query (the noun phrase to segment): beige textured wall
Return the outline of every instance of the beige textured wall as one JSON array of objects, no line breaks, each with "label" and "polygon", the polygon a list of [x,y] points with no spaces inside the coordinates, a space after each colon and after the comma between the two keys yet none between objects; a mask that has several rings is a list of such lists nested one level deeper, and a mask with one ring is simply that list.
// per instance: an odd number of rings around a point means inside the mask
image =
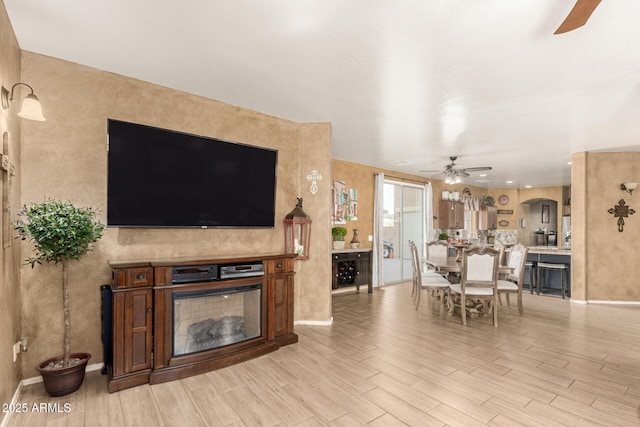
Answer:
[{"label": "beige textured wall", "polygon": [[[79,205],[97,207],[105,222],[107,169],[106,136],[107,117],[277,149],[279,153],[276,223],[275,229],[127,229],[109,228],[94,250],[79,262],[72,263],[70,271],[72,331],[72,350],[93,353],[92,363],[102,362],[102,354],[99,286],[111,280],[107,260],[156,257],[244,254],[284,251],[283,217],[295,206],[296,197],[305,196],[305,208],[314,221],[312,231],[328,222],[328,207],[316,201],[328,195],[328,184],[323,182],[317,199],[308,198],[306,175],[310,165],[329,174],[330,125],[326,123],[300,124],[107,72],[28,52],[23,52],[23,76],[37,88],[47,119],[44,124],[24,126],[22,137],[22,201],[27,204],[47,197],[69,200]],[[23,306],[24,328],[32,343],[23,372],[24,377],[34,376],[36,362],[61,352],[61,322],[60,267],[48,265],[22,269],[24,296]],[[312,239],[311,259],[296,262],[295,320],[317,320],[330,318],[330,271],[330,256],[326,243]]]},{"label": "beige textured wall", "polygon": [[[448,185],[439,179],[428,179],[423,177],[386,169],[382,169],[336,159],[332,159],[333,180],[345,181],[347,188],[357,188],[358,204],[358,221],[347,221],[346,227],[349,231],[346,238],[347,244],[353,236],[353,228],[358,229],[360,243],[360,247],[372,247],[372,242],[367,242],[367,236],[373,234],[374,175],[376,173],[384,173],[386,178],[392,179],[405,180],[410,183],[418,184],[432,182],[433,189],[434,215],[438,216],[438,204],[441,198],[441,194],[445,190],[462,192],[465,187],[469,187],[474,197],[482,197],[487,190],[463,184]],[[330,230],[327,230],[327,239],[331,239]],[[437,229],[437,220],[434,225]]]},{"label": "beige textured wall", "polygon": [[[358,204],[358,220],[353,221],[349,221],[344,225],[348,230],[345,239],[346,243],[345,247],[349,248],[349,243],[353,237],[353,229],[358,229],[360,244],[360,248],[372,248],[372,243],[367,240],[367,235],[373,235],[373,217],[374,195],[374,174],[381,170],[368,166],[334,159],[332,162],[332,178],[331,187],[334,180],[345,181],[347,188],[354,188],[357,190]],[[324,233],[325,238],[328,242],[331,248],[331,224]],[[331,210],[333,201],[331,194],[327,202]]]},{"label": "beige textured wall", "polygon": [[[433,189],[434,215],[438,216],[438,204],[444,190],[462,192],[465,188],[469,188],[473,197],[481,198],[486,195],[492,196],[497,200],[499,196],[504,194],[509,196],[511,201],[506,205],[497,205],[499,209],[510,209],[514,211],[513,215],[499,215],[498,220],[505,219],[509,221],[509,225],[498,229],[515,229],[517,220],[520,201],[519,191],[511,189],[495,189],[489,190],[463,183],[451,185],[445,184],[443,180],[422,177],[390,170],[375,168],[370,166],[334,159],[332,163],[333,173],[333,180],[345,181],[348,188],[356,188],[358,192],[358,221],[347,221],[346,226],[348,230],[347,242],[352,239],[354,227],[358,229],[361,247],[371,247],[371,242],[367,242],[367,236],[373,234],[373,209],[374,187],[374,173],[381,172],[392,179],[392,177],[404,179],[417,184],[424,183],[428,181],[432,183]],[[437,220],[434,225],[437,229]],[[327,235],[330,240],[330,234]]]},{"label": "beige textured wall", "polygon": [[[331,211],[330,207],[331,193],[331,155],[330,148],[331,128],[325,123],[304,125],[300,130],[299,168],[298,177],[302,183],[300,187],[299,196],[303,198],[303,209],[310,216],[312,221],[310,237],[312,244],[309,261],[296,261],[296,295],[295,316],[296,322],[327,323],[331,320],[332,309],[331,302],[331,284],[332,278],[331,253],[331,240],[324,238],[325,231],[330,227]],[[318,183],[318,192],[314,195],[310,192],[311,183],[306,178],[314,169],[323,177]],[[287,212],[294,208],[295,199],[290,201]]]},{"label": "beige textured wall", "polygon": [[[0,402],[5,403],[10,402],[21,378],[21,365],[23,358],[22,354],[16,363],[13,362],[12,345],[21,337],[20,267],[20,257],[19,244],[13,240],[12,226],[3,222],[0,228],[0,252],[2,260],[0,267],[0,333]],[[21,81],[20,72],[20,50],[6,12],[3,2],[0,2],[0,84],[9,90],[14,83]],[[6,131],[9,139],[8,154],[16,169],[20,166],[19,146],[20,136],[20,119],[16,116],[19,106],[15,104],[8,110],[0,109],[0,144],[2,144],[2,136]],[[5,206],[10,208],[9,220],[14,220],[16,210],[20,207],[19,176],[12,176],[9,182],[0,182],[0,195],[8,190],[9,200],[4,200]],[[0,413],[0,420],[4,418],[5,413]]]},{"label": "beige textured wall", "polygon": [[571,296],[574,301],[587,301],[587,256],[588,252],[587,241],[587,220],[588,216],[587,205],[587,163],[588,153],[582,152],[572,154],[572,168],[571,172],[572,176],[571,197],[571,226],[572,230],[571,243]]},{"label": "beige textured wall", "polygon": [[[586,271],[585,296],[589,301],[640,301],[640,287],[637,280],[640,275],[640,264],[638,260],[638,242],[640,238],[640,193],[631,195],[617,188],[622,182],[640,181],[640,152],[626,152],[624,153],[590,153],[586,156],[585,195],[584,241],[586,249],[584,267]],[[607,211],[615,207],[622,198],[630,208],[636,209],[636,213],[625,218],[624,232],[618,232],[616,217]]]}]

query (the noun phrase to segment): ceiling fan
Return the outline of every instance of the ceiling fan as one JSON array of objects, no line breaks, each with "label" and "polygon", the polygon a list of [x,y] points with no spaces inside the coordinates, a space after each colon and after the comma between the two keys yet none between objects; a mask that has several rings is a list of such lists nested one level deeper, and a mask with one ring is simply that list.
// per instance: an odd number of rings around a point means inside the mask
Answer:
[{"label": "ceiling fan", "polygon": [[489,166],[477,167],[473,167],[465,168],[455,162],[458,157],[456,156],[450,156],[451,163],[447,164],[443,171],[431,170],[421,170],[421,172],[439,172],[435,176],[441,175],[445,175],[445,183],[449,184],[456,183],[460,183],[462,177],[466,177],[470,176],[468,172],[476,172],[490,170],[493,168]]},{"label": "ceiling fan", "polygon": [[557,30],[553,34],[560,34],[577,29],[585,24],[601,1],[602,0],[577,0],[573,8]]}]

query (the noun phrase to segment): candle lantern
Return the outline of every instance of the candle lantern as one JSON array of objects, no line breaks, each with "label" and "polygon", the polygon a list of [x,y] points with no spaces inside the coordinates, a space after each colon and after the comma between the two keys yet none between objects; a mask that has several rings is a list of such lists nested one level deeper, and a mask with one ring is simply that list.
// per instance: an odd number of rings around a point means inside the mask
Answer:
[{"label": "candle lantern", "polygon": [[284,218],[285,248],[286,254],[297,254],[296,260],[305,260],[309,258],[310,236],[310,226],[312,221],[308,215],[303,211],[302,206],[303,198],[297,198],[297,202],[295,208]]}]

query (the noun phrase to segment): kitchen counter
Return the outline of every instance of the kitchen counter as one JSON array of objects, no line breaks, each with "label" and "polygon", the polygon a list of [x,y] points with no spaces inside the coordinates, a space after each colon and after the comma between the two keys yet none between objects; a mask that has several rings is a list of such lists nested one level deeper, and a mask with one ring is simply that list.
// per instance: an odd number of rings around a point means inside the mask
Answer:
[{"label": "kitchen counter", "polygon": [[559,255],[566,255],[571,256],[571,249],[559,248],[555,246],[529,246],[528,254],[536,254]]},{"label": "kitchen counter", "polygon": [[[571,284],[571,276],[570,272],[571,258],[571,250],[558,248],[553,246],[530,246],[527,257],[527,261],[534,263],[534,267],[540,262],[549,263],[565,264],[569,266],[569,271],[567,271],[567,287],[570,296]],[[540,275],[544,275],[545,287],[539,290],[543,293],[551,293],[556,295],[561,293],[561,281],[562,277],[560,271],[553,271],[545,270],[544,274],[540,269],[536,269],[536,276],[539,283],[542,278]]]}]

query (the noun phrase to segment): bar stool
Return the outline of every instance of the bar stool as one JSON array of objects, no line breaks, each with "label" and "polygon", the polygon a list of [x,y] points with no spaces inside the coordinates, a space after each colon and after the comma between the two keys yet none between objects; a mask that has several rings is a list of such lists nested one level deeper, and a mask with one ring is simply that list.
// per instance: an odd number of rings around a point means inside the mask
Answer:
[{"label": "bar stool", "polygon": [[560,271],[561,275],[561,295],[563,299],[568,292],[567,277],[567,273],[569,268],[568,264],[561,263],[557,263],[537,262],[537,276],[538,281],[537,286],[537,294],[540,294],[540,290],[547,288],[543,282],[546,282],[546,276],[548,272],[543,272],[546,274],[542,276],[543,270],[556,271]]},{"label": "bar stool", "polygon": [[536,287],[536,282],[535,278],[536,274],[536,266],[537,262],[535,261],[528,261],[524,264],[525,268],[529,268],[530,291],[533,295],[534,287]]}]

